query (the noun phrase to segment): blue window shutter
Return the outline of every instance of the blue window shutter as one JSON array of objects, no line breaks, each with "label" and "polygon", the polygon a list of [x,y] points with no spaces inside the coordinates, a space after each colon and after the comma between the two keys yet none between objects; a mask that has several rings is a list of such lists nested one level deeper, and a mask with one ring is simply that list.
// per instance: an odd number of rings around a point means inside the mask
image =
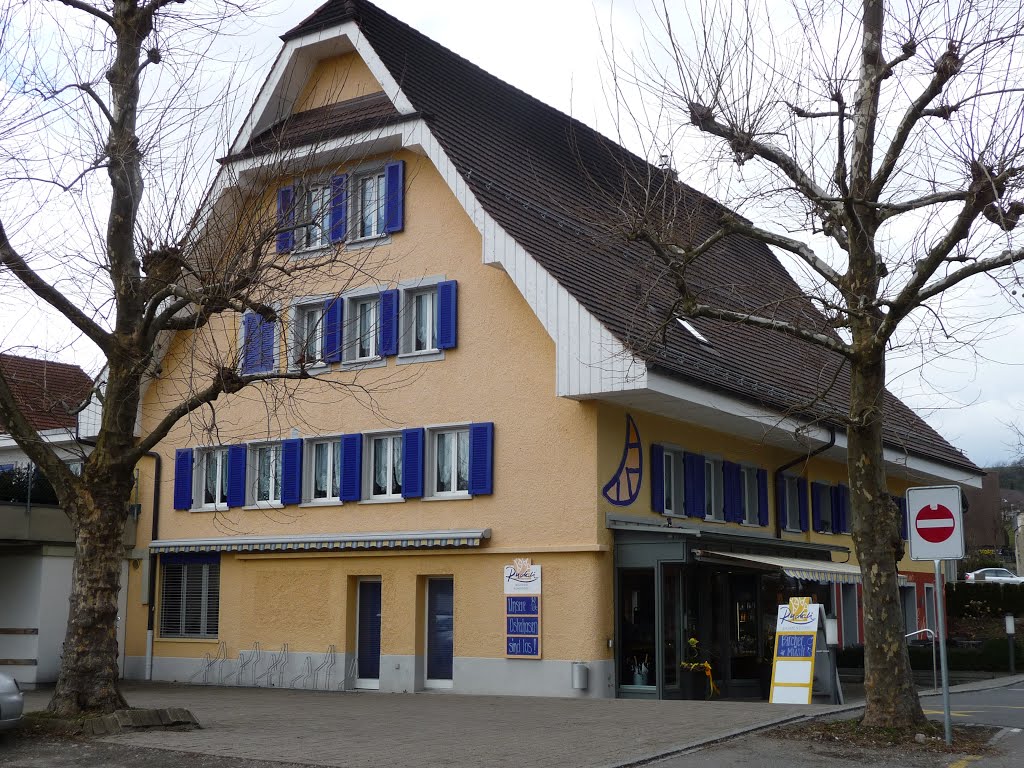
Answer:
[{"label": "blue window shutter", "polygon": [[348,212],[348,174],[342,174],[331,178],[331,218],[330,239],[331,243],[340,243],[345,241],[347,236]]},{"label": "blue window shutter", "polygon": [[274,369],[274,361],[276,341],[276,323],[267,321],[257,313],[250,312],[243,315],[243,357],[242,374],[252,374],[269,372]]},{"label": "blue window shutter", "polygon": [[378,348],[378,354],[382,356],[396,355],[398,351],[398,317],[399,293],[397,289],[383,291],[380,295],[380,312]]},{"label": "blue window shutter", "polygon": [[174,492],[173,491],[174,509],[179,510],[189,510],[192,506],[193,478],[193,449],[176,449],[175,457]]},{"label": "blue window shutter", "polygon": [[809,528],[808,513],[808,489],[806,480],[802,478],[797,478],[798,516],[800,531],[807,532]]},{"label": "blue window shutter", "polygon": [[282,469],[281,501],[284,505],[301,503],[302,475],[302,462],[303,442],[301,438],[283,440],[282,448],[281,471]]},{"label": "blue window shutter", "polygon": [[728,522],[742,522],[744,518],[741,489],[742,477],[739,465],[733,462],[722,461],[724,504],[724,520]]},{"label": "blue window shutter", "polygon": [[848,487],[842,484],[839,484],[831,489],[832,495],[832,526],[833,532],[840,533],[848,532],[848,516],[847,512],[848,508]]},{"label": "blue window shutter", "polygon": [[260,317],[253,313],[245,313],[242,319],[243,326],[242,331],[242,374],[255,373],[259,365],[260,353],[258,338]]},{"label": "blue window shutter", "polygon": [[909,537],[907,504],[905,496],[894,498],[900,515],[900,526],[901,538],[906,541]]},{"label": "blue window shutter", "polygon": [[457,345],[457,281],[452,280],[439,283],[437,287],[438,311],[437,345],[439,349],[454,349]]},{"label": "blue window shutter", "polygon": [[424,457],[425,431],[422,427],[403,430],[402,451],[402,471],[403,477],[402,494],[403,498],[421,498],[424,493]]},{"label": "blue window shutter", "polygon": [[278,253],[285,253],[294,249],[294,232],[293,228],[295,215],[294,206],[294,187],[288,186],[279,190],[277,196],[277,224],[282,231],[277,232],[276,247]]},{"label": "blue window shutter", "polygon": [[385,169],[386,203],[386,216],[385,229],[387,233],[401,232],[404,228],[404,161],[396,161],[386,164]]},{"label": "blue window shutter", "polygon": [[493,493],[493,460],[494,426],[492,422],[470,424],[469,432],[470,449],[469,466],[469,494],[474,495],[488,495]]},{"label": "blue window shutter", "polygon": [[775,476],[775,496],[776,506],[778,510],[780,530],[786,530],[789,526],[787,504],[787,477],[778,472]]},{"label": "blue window shutter", "polygon": [[340,362],[342,349],[342,327],[343,301],[338,297],[327,300],[324,304],[323,355],[325,362]]},{"label": "blue window shutter", "polygon": [[756,473],[756,477],[758,501],[758,522],[760,526],[765,527],[769,526],[769,513],[768,492],[767,471],[763,469],[758,469]]},{"label": "blue window shutter", "polygon": [[686,515],[693,518],[705,518],[705,478],[704,471],[705,459],[703,455],[690,453],[684,453],[684,491],[685,499],[684,503]]},{"label": "blue window shutter", "polygon": [[823,523],[822,516],[824,501],[829,491],[828,485],[822,483],[812,482],[811,487],[812,527],[815,532],[821,532],[823,529]]},{"label": "blue window shutter", "polygon": [[227,506],[232,507],[244,506],[246,502],[246,477],[247,447],[244,443],[228,447],[228,475]]},{"label": "blue window shutter", "polygon": [[658,513],[664,513],[665,509],[664,503],[665,499],[664,457],[665,455],[663,446],[656,444],[652,444],[650,453],[651,503],[652,510]]},{"label": "blue window shutter", "polygon": [[342,501],[359,501],[361,497],[362,457],[362,434],[348,434],[341,437],[342,464],[340,493]]}]

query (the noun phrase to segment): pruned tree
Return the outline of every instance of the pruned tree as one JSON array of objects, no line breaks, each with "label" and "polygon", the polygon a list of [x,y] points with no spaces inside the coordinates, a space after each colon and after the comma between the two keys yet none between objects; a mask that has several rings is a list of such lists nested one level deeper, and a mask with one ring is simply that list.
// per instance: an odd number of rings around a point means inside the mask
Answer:
[{"label": "pruned tree", "polygon": [[[621,109],[693,178],[707,178],[706,191],[731,207],[695,206],[693,193],[654,174],[636,179],[647,193],[623,198],[624,235],[647,245],[663,281],[674,289],[672,317],[709,318],[785,333],[849,370],[848,410],[828,417],[846,430],[854,545],[863,576],[866,707],[863,724],[911,727],[923,720],[904,642],[896,566],[903,553],[898,514],[887,489],[883,434],[887,350],[906,341],[927,344],[971,331],[955,304],[974,278],[985,278],[1013,305],[1021,277],[1024,162],[1024,70],[1021,63],[1024,17],[1017,5],[985,1],[820,3],[796,1],[788,11],[745,3],[705,3],[689,13],[667,3],[654,4],[661,23],[649,24],[645,54],[616,69],[618,94],[639,92],[644,106]],[[743,293],[700,277],[704,258],[714,249],[729,248],[739,237],[769,245],[802,276],[800,290],[752,306]],[[808,297],[818,311],[804,311]]]},{"label": "pruned tree", "polygon": [[[299,174],[316,154],[308,145],[288,154],[269,137],[254,152],[264,155],[246,176],[223,166],[210,192],[206,186],[234,91],[215,45],[247,11],[241,4],[214,0],[59,0],[59,4],[9,4],[1,13],[0,150],[4,206],[0,211],[0,282],[6,295],[28,295],[61,314],[96,351],[102,370],[94,396],[103,403],[99,431],[78,475],[72,471],[33,427],[0,371],[0,423],[48,478],[75,531],[75,560],[68,627],[58,681],[49,708],[60,715],[110,711],[126,706],[118,687],[116,627],[122,544],[137,463],[183,419],[194,419],[203,430],[216,430],[212,403],[248,388],[266,403],[268,417],[301,396],[313,362],[304,356],[305,340],[295,332],[286,335],[289,364],[246,374],[237,340],[240,317],[246,312],[276,323],[281,301],[328,281],[335,292],[380,270],[382,259],[370,249],[348,254],[320,231],[322,247],[295,260],[279,253],[279,237],[302,236],[324,227],[324,214],[298,206],[281,217],[267,188],[276,177]],[[167,363],[174,363],[177,396],[140,435],[139,408],[146,388]],[[352,373],[317,376],[318,388],[333,388],[333,399],[350,394],[374,406],[374,392],[400,384],[401,375],[360,384]],[[32,339],[32,315],[7,330],[6,344]]]}]

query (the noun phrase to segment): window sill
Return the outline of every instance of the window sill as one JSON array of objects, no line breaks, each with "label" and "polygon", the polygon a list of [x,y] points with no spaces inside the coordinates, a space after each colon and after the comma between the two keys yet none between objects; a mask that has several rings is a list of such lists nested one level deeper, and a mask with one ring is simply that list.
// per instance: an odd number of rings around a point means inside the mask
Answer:
[{"label": "window sill", "polygon": [[280,502],[257,502],[257,503],[244,506],[242,510],[249,511],[271,509],[284,509],[285,505]]},{"label": "window sill", "polygon": [[705,516],[704,519],[705,522],[723,523],[725,522],[724,518],[719,518],[711,516]]},{"label": "window sill", "polygon": [[388,232],[383,234],[361,237],[352,239],[346,242],[346,250],[357,250],[378,245],[386,244],[390,244],[391,240],[391,236]]},{"label": "window sill", "polygon": [[386,358],[378,355],[370,358],[359,358],[348,360],[343,360],[341,366],[343,370],[357,370],[381,367],[386,366],[387,362]]},{"label": "window sill", "polygon": [[303,368],[297,365],[293,365],[289,366],[288,371],[290,373],[298,373],[304,370],[309,376],[315,376],[327,373],[331,370],[331,364],[329,363],[322,362],[314,365],[308,365]]},{"label": "window sill", "polygon": [[312,257],[323,253],[332,249],[335,245],[329,243],[312,247],[293,248],[290,254],[292,259],[298,260]]},{"label": "window sill", "polygon": [[341,506],[345,503],[338,499],[321,499],[319,500],[312,500],[303,502],[298,505],[301,508],[330,507]]},{"label": "window sill", "polygon": [[194,513],[206,513],[227,512],[231,508],[225,505],[226,506],[204,506],[190,509],[189,512]]},{"label": "window sill", "polygon": [[766,527],[762,526],[757,522],[742,521],[741,525],[745,527]]},{"label": "window sill", "polygon": [[423,350],[425,351],[408,352],[400,353],[397,357],[397,364],[400,365],[441,361],[445,359],[445,350]]},{"label": "window sill", "polygon": [[362,500],[358,502],[359,504],[370,505],[382,504],[403,503],[407,500],[403,497],[399,496],[394,497],[372,498]]},{"label": "window sill", "polygon": [[787,527],[783,529],[783,532],[786,533],[794,534],[798,534],[802,535],[804,532],[798,529],[792,529]]},{"label": "window sill", "polygon": [[461,493],[446,495],[437,495],[425,496],[420,500],[429,502],[448,501],[469,500],[473,498],[473,496],[467,492],[465,493]]},{"label": "window sill", "polygon": [[210,637],[206,638],[192,637],[175,637],[177,636],[167,637],[159,636],[155,638],[155,642],[170,643],[187,643],[191,644],[200,643],[206,643],[213,644],[218,643],[220,637]]}]

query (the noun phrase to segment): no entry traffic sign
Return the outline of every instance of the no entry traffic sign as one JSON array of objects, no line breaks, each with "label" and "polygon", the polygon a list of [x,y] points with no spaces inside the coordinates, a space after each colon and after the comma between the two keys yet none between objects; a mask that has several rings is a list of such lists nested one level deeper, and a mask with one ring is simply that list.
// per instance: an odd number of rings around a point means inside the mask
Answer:
[{"label": "no entry traffic sign", "polygon": [[907,509],[910,520],[910,551],[912,560],[929,560],[960,559],[964,556],[963,529],[960,499],[960,488],[956,486],[937,486],[907,489]]}]

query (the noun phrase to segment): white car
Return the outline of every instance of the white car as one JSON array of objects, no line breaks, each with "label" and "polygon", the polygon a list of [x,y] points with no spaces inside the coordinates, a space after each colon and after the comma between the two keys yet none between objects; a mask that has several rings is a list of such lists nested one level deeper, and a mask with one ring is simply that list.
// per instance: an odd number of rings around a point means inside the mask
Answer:
[{"label": "white car", "polygon": [[21,721],[24,707],[23,695],[15,679],[4,673],[0,672],[0,732],[17,727]]},{"label": "white car", "polygon": [[1015,576],[1012,572],[1005,568],[984,568],[965,574],[964,578],[966,582],[985,582],[1019,584],[1024,584],[1024,577]]}]

